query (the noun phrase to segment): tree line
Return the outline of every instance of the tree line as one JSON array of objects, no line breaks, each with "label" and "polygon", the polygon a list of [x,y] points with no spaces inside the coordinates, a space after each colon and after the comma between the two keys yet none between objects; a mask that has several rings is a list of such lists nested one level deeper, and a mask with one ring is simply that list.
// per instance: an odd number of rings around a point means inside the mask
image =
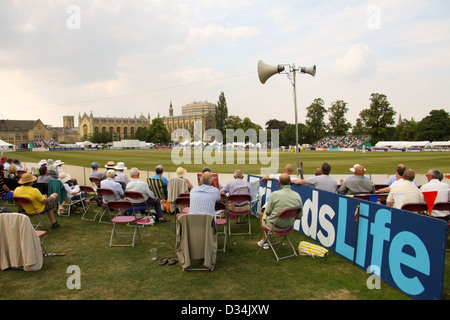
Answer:
[{"label": "tree line", "polygon": [[[370,104],[368,108],[361,110],[354,126],[347,120],[346,115],[348,111],[347,103],[343,100],[339,100],[332,102],[330,107],[326,108],[323,99],[317,97],[307,108],[305,123],[298,123],[299,144],[313,144],[323,138],[329,136],[362,135],[370,135],[372,146],[379,141],[450,141],[450,114],[443,109],[434,109],[425,117],[419,121],[413,119],[401,119],[395,124],[395,117],[397,113],[387,99],[386,95],[378,93],[372,93],[370,97]],[[228,115],[228,108],[224,92],[221,92],[215,108],[215,128],[221,131],[225,142],[225,134],[227,129],[237,130],[241,128],[244,132],[253,128],[259,135],[259,129],[263,129],[260,125],[253,123],[249,117],[241,119],[238,115]],[[154,119],[148,128],[138,128],[131,138],[158,144],[167,144],[171,142],[171,136],[160,117]],[[270,119],[265,124],[269,142],[271,129],[279,129],[279,146],[295,145],[295,125],[282,120]],[[93,143],[107,143],[113,140],[112,134],[108,132],[95,132],[90,139]],[[328,123],[324,120],[328,114]]]}]

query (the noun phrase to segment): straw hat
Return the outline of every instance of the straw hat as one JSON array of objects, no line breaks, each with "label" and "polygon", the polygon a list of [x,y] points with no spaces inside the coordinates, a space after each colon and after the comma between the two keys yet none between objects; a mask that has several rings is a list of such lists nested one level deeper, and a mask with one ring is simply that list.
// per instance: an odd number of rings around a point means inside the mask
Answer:
[{"label": "straw hat", "polygon": [[105,168],[108,168],[113,169],[115,164],[114,161],[108,161],[106,165],[105,164]]},{"label": "straw hat", "polygon": [[118,162],[116,166],[115,165],[114,169],[119,170],[127,170],[127,167],[125,167],[124,162]]},{"label": "straw hat", "polygon": [[57,160],[54,162],[54,166],[58,166],[63,164],[65,163],[60,161],[62,160]]},{"label": "straw hat", "polygon": [[37,178],[29,172],[27,172],[23,174],[21,178],[18,182],[20,184],[27,184],[27,183],[35,181]]},{"label": "straw hat", "polygon": [[181,167],[178,167],[175,173],[175,176],[180,178],[184,176],[185,174],[186,176],[187,170]]},{"label": "straw hat", "polygon": [[65,172],[61,172],[58,177],[59,177],[59,180],[64,183],[70,180],[71,180],[71,176],[67,173]]},{"label": "straw hat", "polygon": [[[357,164],[355,164],[352,168],[348,169],[352,172],[355,172],[355,168],[361,165]],[[365,171],[366,171],[365,167],[364,170]]]}]

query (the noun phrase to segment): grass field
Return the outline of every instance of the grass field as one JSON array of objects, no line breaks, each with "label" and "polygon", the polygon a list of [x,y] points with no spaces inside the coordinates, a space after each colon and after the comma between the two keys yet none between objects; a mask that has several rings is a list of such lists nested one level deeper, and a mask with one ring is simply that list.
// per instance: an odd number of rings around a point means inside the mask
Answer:
[{"label": "grass field", "polygon": [[[183,166],[190,172],[200,172],[202,167],[206,165],[210,166],[213,172],[222,173],[233,173],[238,167],[246,173],[260,174],[260,167],[269,168],[278,161],[278,171],[281,172],[287,163],[296,164],[296,152],[279,152],[278,157],[274,154],[269,154],[266,161],[272,161],[262,165],[260,156],[256,157],[258,164],[250,163],[250,157],[248,151],[235,152],[233,161],[227,161],[225,152],[212,156],[215,161],[210,163],[200,162],[195,157],[195,152],[191,150],[191,158],[186,157],[187,161],[181,164],[173,163],[171,150],[163,149],[152,149],[150,150],[110,150],[88,151],[61,151],[4,153],[4,155],[26,162],[38,162],[42,159],[58,159],[68,164],[89,167],[94,160],[104,166],[110,159],[116,162],[123,161],[128,168],[136,167],[141,170],[153,170],[159,164],[163,164],[166,171],[174,172],[178,166]],[[450,173],[450,152],[341,152],[319,151],[301,151],[300,160],[303,164],[304,174],[310,174],[325,161],[330,163],[332,167],[332,174],[348,174],[350,167],[357,163],[364,165],[370,174],[390,174],[395,172],[396,165],[403,162],[407,167],[415,170],[417,174],[424,174],[431,168],[437,168],[446,173]],[[237,161],[244,159],[243,164]]]},{"label": "grass field", "polygon": [[[69,217],[58,217],[61,227],[46,235],[45,244],[49,252],[67,254],[61,257],[55,257],[52,264],[45,258],[43,268],[37,272],[26,272],[19,270],[0,271],[0,300],[141,300],[145,299],[162,300],[182,300],[188,302],[194,300],[391,300],[411,300],[408,296],[384,283],[377,289],[370,290],[365,283],[370,275],[332,251],[326,258],[297,257],[277,262],[270,251],[264,250],[257,255],[257,241],[262,237],[257,217],[252,217],[252,236],[232,236],[226,252],[218,252],[217,263],[214,272],[182,272],[179,264],[172,266],[158,266],[156,262],[151,260],[149,249],[158,248],[158,260],[165,256],[175,256],[175,216],[165,215],[171,222],[140,228],[142,240],[133,248],[108,248],[111,225],[81,220],[79,214],[73,214]],[[403,163],[423,174],[432,166],[450,173],[450,153],[399,153],[321,152],[310,151],[300,153],[305,172],[311,172],[324,161],[331,162],[333,173],[348,173],[348,168],[355,163],[361,163],[372,173],[392,173],[398,163]],[[128,168],[135,167],[152,171],[157,164],[163,164],[168,171],[174,171],[178,165],[172,163],[170,150],[105,150],[103,151],[36,152],[5,153],[5,155],[27,162],[37,162],[41,159],[59,159],[68,164],[79,165],[89,167],[92,161],[97,161],[103,166],[109,160],[124,161]],[[259,165],[245,164],[209,164],[216,173],[232,173],[238,166],[248,173],[259,173]],[[81,271],[81,289],[68,289],[67,282],[70,275],[66,270],[73,265],[79,266]],[[450,298],[450,260],[447,255],[443,297],[446,301]],[[279,153],[280,172],[286,163],[295,164],[295,152]],[[295,232],[290,236],[295,246],[302,240],[312,241],[302,234]],[[203,164],[181,164],[189,171],[199,171]]]}]

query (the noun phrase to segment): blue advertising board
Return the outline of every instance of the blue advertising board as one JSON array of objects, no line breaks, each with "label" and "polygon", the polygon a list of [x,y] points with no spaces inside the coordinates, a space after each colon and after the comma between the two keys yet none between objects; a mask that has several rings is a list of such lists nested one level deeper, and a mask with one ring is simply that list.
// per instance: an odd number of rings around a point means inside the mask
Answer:
[{"label": "blue advertising board", "polygon": [[[302,219],[296,223],[295,228],[328,249],[335,252],[365,271],[378,275],[381,280],[398,289],[415,299],[442,299],[446,247],[447,239],[447,223],[441,220],[390,207],[372,202],[315,189],[305,185],[293,185],[292,189],[300,194],[303,204],[303,212]],[[278,189],[277,180],[260,183],[260,193],[263,204],[269,197],[271,193]],[[257,176],[249,176],[249,181],[255,180]]]}]

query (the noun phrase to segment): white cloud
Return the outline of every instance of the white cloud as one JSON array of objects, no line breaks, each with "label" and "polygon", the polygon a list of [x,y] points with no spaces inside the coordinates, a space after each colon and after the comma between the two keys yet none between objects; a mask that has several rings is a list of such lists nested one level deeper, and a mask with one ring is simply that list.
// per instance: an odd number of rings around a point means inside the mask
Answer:
[{"label": "white cloud", "polygon": [[371,76],[375,74],[377,69],[377,59],[376,54],[369,46],[361,44],[357,44],[352,46],[351,46],[344,56],[336,59],[334,72],[342,77],[346,77],[351,79],[355,79],[367,77]]}]

